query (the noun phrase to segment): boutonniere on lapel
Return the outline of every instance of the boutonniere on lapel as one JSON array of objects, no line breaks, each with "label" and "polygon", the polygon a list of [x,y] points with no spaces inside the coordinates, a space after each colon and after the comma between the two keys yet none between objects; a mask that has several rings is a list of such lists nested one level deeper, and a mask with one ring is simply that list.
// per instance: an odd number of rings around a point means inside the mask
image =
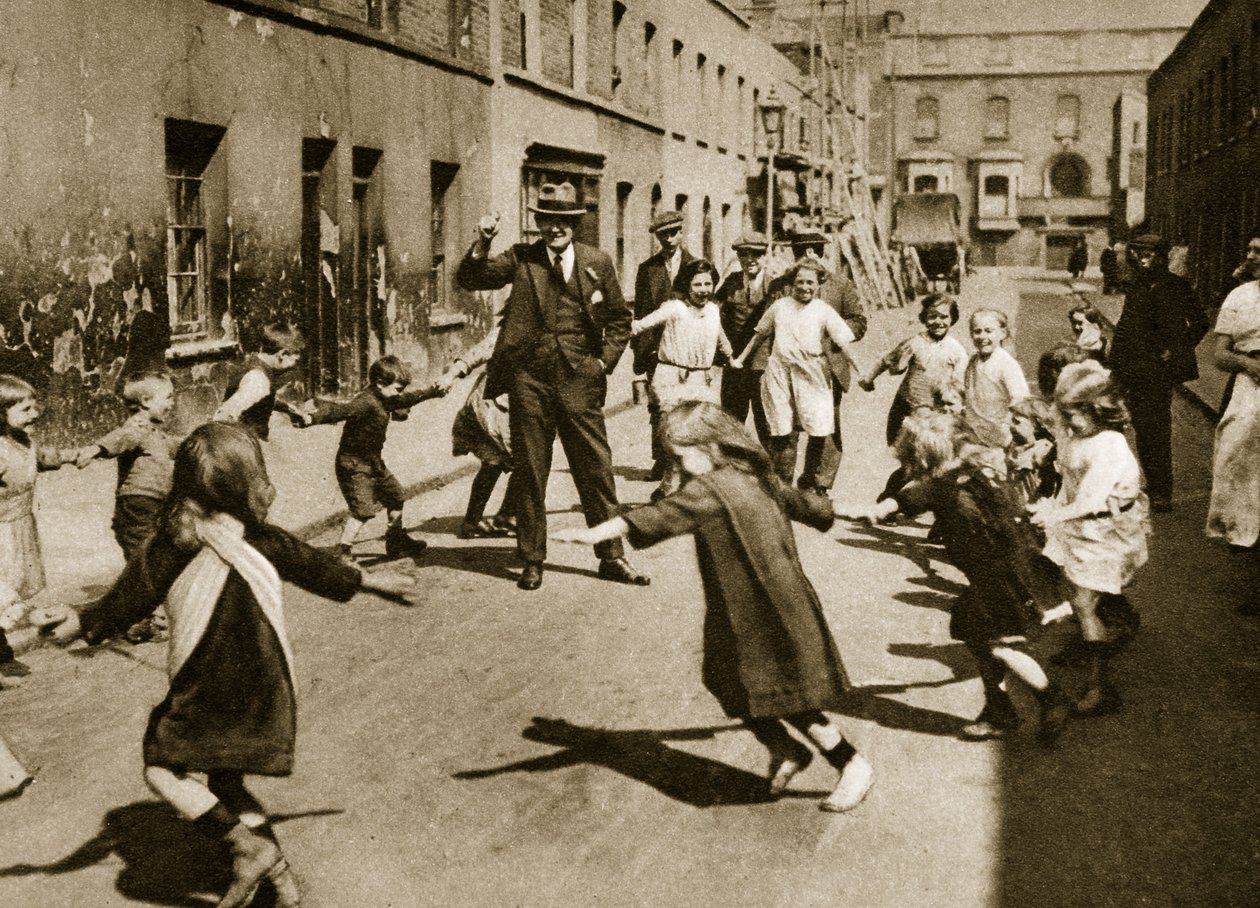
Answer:
[{"label": "boutonniere on lapel", "polygon": [[[602,291],[597,288],[592,293],[589,299],[590,305],[598,305],[603,301],[604,297]],[[599,279],[597,274],[593,268],[588,266],[584,269],[587,276],[593,283],[598,283]]]}]

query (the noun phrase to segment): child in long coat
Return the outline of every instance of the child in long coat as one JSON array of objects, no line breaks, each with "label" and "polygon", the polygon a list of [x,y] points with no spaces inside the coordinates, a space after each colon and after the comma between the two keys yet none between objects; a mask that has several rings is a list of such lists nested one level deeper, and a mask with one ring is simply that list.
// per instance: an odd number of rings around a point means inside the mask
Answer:
[{"label": "child in long coat", "polygon": [[784,722],[800,731],[841,774],[835,790],[819,806],[837,812],[852,809],[863,799],[872,782],[872,768],[822,711],[840,709],[849,681],[816,593],[801,566],[789,520],[796,520],[826,531],[834,520],[827,497],[788,488],[774,477],[768,456],[737,420],[714,403],[693,401],[683,403],[662,416],[662,442],[690,479],[678,491],[657,502],[591,528],[556,533],[557,540],[588,543],[625,536],[634,547],[644,547],[678,535],[694,534],[706,601],[702,674],[704,684],[729,716],[743,720],[771,753],[770,792],[776,796],[812,760],[812,753],[788,733]]},{"label": "child in long coat", "polygon": [[[176,454],[168,523],[141,556],[132,560],[107,596],[81,613],[54,614],[47,623],[54,640],[64,645],[81,635],[90,643],[99,643],[151,613],[165,599],[170,615],[169,692],[151,714],[143,744],[146,783],[207,835],[228,841],[233,853],[233,881],[219,908],[248,904],[264,877],[275,886],[278,906],[297,906],[298,888],[259,804],[243,785],[244,774],[283,776],[292,771],[296,729],[296,706],[293,661],[281,605],[281,580],[286,580],[316,594],[344,602],[362,588],[401,597],[411,581],[384,573],[366,574],[264,522],[274,495],[257,437],[241,426],[210,422],[193,431]],[[191,773],[208,774],[204,784]]]}]

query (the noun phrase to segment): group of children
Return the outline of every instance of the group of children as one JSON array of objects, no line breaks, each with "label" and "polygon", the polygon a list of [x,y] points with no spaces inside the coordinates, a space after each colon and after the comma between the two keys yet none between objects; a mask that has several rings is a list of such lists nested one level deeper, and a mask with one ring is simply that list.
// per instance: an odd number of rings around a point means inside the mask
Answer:
[{"label": "group of children", "polygon": [[[1041,704],[1041,736],[1048,744],[1058,738],[1070,713],[1093,717],[1119,709],[1120,698],[1109,671],[1111,656],[1135,632],[1138,620],[1122,591],[1147,558],[1148,506],[1138,464],[1124,436],[1129,415],[1109,374],[1100,362],[1103,346],[1096,312],[1085,306],[1068,315],[1076,339],[1045,352],[1038,366],[1038,397],[1033,397],[1020,367],[1002,345],[1008,334],[1006,315],[990,308],[974,311],[969,325],[975,353],[964,362],[960,346],[947,335],[959,315],[954,299],[931,294],[920,301],[923,332],[904,341],[885,356],[861,385],[869,391],[880,372],[906,373],[889,415],[888,436],[900,465],[873,507],[839,507],[842,516],[871,521],[929,512],[936,518],[928,542],[940,542],[969,585],[952,607],[950,631],[975,656],[986,700],[978,718],[963,728],[963,738],[984,739],[1002,736],[1018,722],[1006,690],[1021,681]],[[1059,667],[1065,643],[1079,633],[1087,681],[1074,699],[1064,691]]]},{"label": "group of children", "polygon": [[[1063,345],[1043,357],[1037,400],[1005,347],[1007,319],[997,310],[980,310],[971,317],[972,357],[948,333],[960,316],[953,298],[935,294],[921,300],[922,333],[896,346],[861,383],[869,390],[881,372],[905,373],[887,427],[901,467],[876,505],[842,506],[783,483],[763,445],[716,402],[713,370],[718,352],[731,354],[710,300],[716,273],[702,264],[688,270],[685,299],[634,325],[637,332],[664,324],[668,340],[656,394],[664,404],[660,437],[673,462],[672,477],[653,503],[597,526],[555,533],[563,541],[593,543],[624,535],[635,547],[694,533],[707,601],[702,678],[725,712],[744,721],[771,753],[768,793],[778,796],[818,751],[838,772],[836,787],[820,806],[838,812],[858,806],[872,785],[873,770],[823,710],[839,710],[849,681],[822,608],[797,556],[789,519],[826,529],[836,516],[870,521],[931,511],[937,538],[970,585],[954,605],[950,631],[974,654],[985,691],[985,706],[964,736],[997,737],[1017,724],[1010,689],[1021,682],[1040,704],[1041,737],[1053,742],[1070,714],[1099,715],[1119,707],[1108,661],[1135,624],[1122,590],[1146,558],[1147,507],[1136,462],[1124,438],[1126,411],[1105,370],[1080,345]],[[274,496],[260,444],[276,401],[276,378],[302,355],[300,333],[276,326],[213,420],[176,444],[162,432],[174,390],[165,376],[139,376],[124,393],[135,414],[119,429],[77,452],[42,448],[25,433],[40,413],[33,388],[17,379],[0,376],[0,510],[1,627],[13,627],[44,582],[31,501],[36,470],[116,456],[120,470],[113,531],[129,562],[109,595],[81,611],[51,609],[39,621],[57,642],[102,641],[136,626],[165,601],[171,620],[170,691],[151,716],[144,744],[145,781],[183,816],[232,847],[233,881],[220,906],[243,905],[268,881],[279,905],[296,906],[301,897],[262,808],[243,785],[243,774],[285,775],[292,769],[295,703],[292,662],[280,601],[280,579],[343,602],[361,588],[404,598],[413,581],[386,571],[360,572],[346,556],[364,522],[383,508],[388,512],[387,551],[410,556],[423,548],[401,528],[402,491],[381,457],[390,418],[423,400],[444,394],[474,363],[459,361],[435,384],[410,391],[407,366],[389,355],[371,365],[370,386],[348,403],[289,409],[296,425],[344,421],[334,471],[350,512],[336,550],[316,550],[265,521]],[[776,333],[778,396],[789,409],[780,422],[823,411],[808,393],[823,343],[846,344],[853,335],[815,295],[820,275],[809,263],[796,269],[793,296],[771,306],[756,334]],[[1086,689],[1069,698],[1047,646],[1075,621],[1089,668]],[[480,536],[485,498],[475,491],[463,529]],[[493,448],[489,486],[511,465],[504,437]],[[500,424],[494,413],[477,415],[474,434]]]}]

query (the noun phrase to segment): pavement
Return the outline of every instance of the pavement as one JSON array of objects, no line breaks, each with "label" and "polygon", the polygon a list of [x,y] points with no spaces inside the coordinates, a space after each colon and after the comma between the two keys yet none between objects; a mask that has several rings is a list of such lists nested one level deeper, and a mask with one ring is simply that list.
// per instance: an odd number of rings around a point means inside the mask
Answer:
[{"label": "pavement", "polygon": [[[343,606],[288,588],[285,617],[298,661],[299,736],[294,775],[249,782],[272,816],[310,908],[454,906],[869,906],[873,908],[1108,908],[1254,905],[1260,852],[1260,711],[1256,707],[1260,625],[1231,611],[1248,591],[1243,565],[1202,534],[1212,429],[1199,410],[1178,399],[1175,405],[1177,507],[1156,517],[1151,560],[1129,592],[1143,616],[1143,630],[1116,663],[1125,708],[1117,715],[1073,723],[1053,753],[1018,738],[975,745],[955,736],[982,702],[973,662],[948,632],[948,610],[961,589],[958,575],[922,546],[923,523],[870,527],[841,523],[825,535],[800,526],[796,544],[857,689],[836,720],[875,768],[876,784],[862,806],[847,816],[824,815],[813,803],[834,784],[834,771],[816,759],[778,802],[765,798],[766,755],[744,728],[723,716],[700,681],[704,608],[692,539],[674,539],[630,555],[653,580],[647,589],[601,582],[589,546],[553,545],[542,591],[527,594],[514,586],[511,542],[453,538],[470,487],[467,476],[431,488],[408,503],[406,522],[431,543],[423,559],[389,564],[415,577],[422,604],[404,609],[364,593]],[[229,861],[149,793],[140,776],[139,744],[150,709],[166,691],[165,644],[31,652],[28,683],[0,694],[2,734],[37,779],[20,798],[0,803],[0,906],[205,906],[227,887]],[[985,271],[966,282],[961,309],[991,306],[1012,313],[1017,357],[1027,370],[1041,351],[1068,334],[1066,313],[1075,300],[1061,279]],[[854,393],[844,404],[845,454],[834,497],[849,504],[872,501],[892,467],[882,428],[897,381],[885,377],[873,393]],[[619,493],[627,505],[647,501],[648,424],[644,407],[626,407],[608,420]],[[919,325],[911,307],[877,314],[854,356],[864,368]],[[547,505],[554,526],[580,524],[574,485],[558,455]],[[444,445],[456,398],[416,409]],[[395,433],[389,454],[401,475],[409,453]],[[273,455],[282,497],[298,488]],[[311,486],[329,470],[330,455],[307,469]],[[627,375],[613,382],[612,400],[624,399]]]}]

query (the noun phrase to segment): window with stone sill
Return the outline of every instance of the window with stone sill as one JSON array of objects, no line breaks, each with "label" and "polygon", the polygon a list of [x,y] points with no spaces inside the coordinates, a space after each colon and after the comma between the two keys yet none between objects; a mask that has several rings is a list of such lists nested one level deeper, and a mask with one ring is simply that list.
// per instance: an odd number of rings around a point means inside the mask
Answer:
[{"label": "window with stone sill", "polygon": [[939,101],[934,97],[927,96],[917,99],[915,109],[914,138],[921,140],[929,140],[938,138],[940,133],[940,114]]},{"label": "window with stone sill", "polygon": [[226,155],[219,149],[226,130],[220,126],[167,118],[165,125],[165,168],[167,191],[167,299],[172,338],[176,340],[200,340],[218,332],[221,316],[228,311],[228,264],[226,252],[228,227]]},{"label": "window with stone sill", "polygon": [[985,124],[984,139],[1003,140],[1009,138],[1009,125],[1010,103],[1006,97],[994,96],[987,99],[985,106]]}]

